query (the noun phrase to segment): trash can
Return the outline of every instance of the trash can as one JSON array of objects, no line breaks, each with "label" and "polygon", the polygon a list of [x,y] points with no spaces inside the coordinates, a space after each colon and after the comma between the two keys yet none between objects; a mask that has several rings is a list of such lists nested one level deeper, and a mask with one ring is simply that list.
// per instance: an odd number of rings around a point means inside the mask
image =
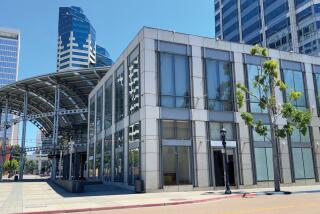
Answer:
[{"label": "trash can", "polygon": [[18,175],[15,175],[14,177],[14,181],[18,181]]},{"label": "trash can", "polygon": [[135,192],[138,193],[142,193],[143,191],[144,183],[143,185],[143,180],[138,179],[136,180],[135,181]]}]

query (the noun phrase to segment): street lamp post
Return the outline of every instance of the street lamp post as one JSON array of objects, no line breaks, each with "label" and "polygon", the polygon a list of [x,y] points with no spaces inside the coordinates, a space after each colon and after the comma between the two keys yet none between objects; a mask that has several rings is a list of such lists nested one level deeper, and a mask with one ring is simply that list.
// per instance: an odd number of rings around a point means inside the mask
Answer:
[{"label": "street lamp post", "polygon": [[226,145],[226,131],[223,127],[220,131],[221,138],[224,151],[224,167],[225,183],[225,194],[230,194],[232,193],[230,189],[229,181],[228,164],[227,152]]}]

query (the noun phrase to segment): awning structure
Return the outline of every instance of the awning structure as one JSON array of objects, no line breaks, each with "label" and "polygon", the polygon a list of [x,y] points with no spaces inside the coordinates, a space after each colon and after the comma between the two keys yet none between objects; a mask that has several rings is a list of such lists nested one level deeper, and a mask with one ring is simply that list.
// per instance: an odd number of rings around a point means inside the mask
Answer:
[{"label": "awning structure", "polygon": [[[66,127],[75,126],[87,123],[88,96],[91,91],[105,74],[109,69],[109,67],[100,67],[96,68],[92,68],[66,71],[62,72],[57,72],[34,77],[19,81],[1,88],[0,89],[0,103],[3,110],[7,101],[9,113],[22,117],[23,117],[25,96],[26,92],[28,101],[27,108],[27,112],[28,120],[32,122],[42,131],[46,134],[50,134],[53,132],[54,120],[53,115],[55,111],[56,90],[58,85],[60,93],[59,106],[58,110],[60,115],[59,123],[59,127]],[[18,118],[16,122],[20,119]]]}]

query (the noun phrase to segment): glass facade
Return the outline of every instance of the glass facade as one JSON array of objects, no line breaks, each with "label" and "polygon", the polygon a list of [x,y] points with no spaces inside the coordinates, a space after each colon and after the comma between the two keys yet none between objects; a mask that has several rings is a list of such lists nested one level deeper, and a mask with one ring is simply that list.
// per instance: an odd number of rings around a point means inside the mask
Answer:
[{"label": "glass facade", "polygon": [[116,70],[115,89],[115,120],[118,121],[124,118],[124,66],[122,65]]},{"label": "glass facade", "polygon": [[297,91],[302,93],[301,97],[298,100],[294,101],[290,101],[292,104],[298,108],[304,109],[307,107],[307,103],[305,93],[304,79],[304,75],[302,71],[292,70],[287,69],[283,69],[282,73],[284,78],[284,82],[285,82],[287,86],[286,94],[286,98],[289,102],[288,96],[289,98],[289,94],[292,90]]},{"label": "glass facade", "polygon": [[109,181],[110,183],[112,176],[112,142],[112,136],[110,135],[108,136],[106,136],[104,142],[104,180],[108,182]]},{"label": "glass facade", "polygon": [[258,134],[255,130],[252,129],[252,139],[254,147],[255,166],[256,172],[256,180],[259,181],[269,181],[274,180],[274,176],[272,150],[272,145],[270,139],[271,139],[270,126],[268,126],[268,131],[266,136],[262,136]]},{"label": "glass facade", "polygon": [[206,59],[206,76],[207,98],[207,106],[209,110],[220,111],[233,111],[233,94],[232,67],[230,62]]},{"label": "glass facade", "polygon": [[72,6],[70,7],[60,7],[59,10],[58,37],[57,64],[57,71],[68,69],[87,68],[89,67],[108,66],[112,65],[112,61],[110,58],[109,54],[103,47],[96,45],[96,32],[94,28],[80,7]]},{"label": "glass facade", "polygon": [[129,126],[128,147],[128,184],[133,186],[134,184],[135,186],[135,180],[140,179],[140,123],[138,122]]},{"label": "glass facade", "polygon": [[113,76],[112,76],[106,81],[105,86],[105,113],[104,117],[105,125],[104,123],[105,129],[106,129],[110,128],[112,124],[112,111],[113,101],[112,97],[113,85]]},{"label": "glass facade", "polygon": [[117,182],[124,182],[124,130],[122,130],[117,132],[116,131],[114,138],[115,136],[114,143],[114,181]]},{"label": "glass facade", "polygon": [[[255,77],[262,74],[262,67],[259,65],[246,64],[247,78],[247,84],[249,91],[261,98],[264,94],[263,89],[260,87],[254,87]],[[261,108],[260,108],[258,99],[253,96],[250,96],[249,99],[249,107],[251,112],[256,113],[266,113],[266,110]]]},{"label": "glass facade", "polygon": [[160,80],[161,106],[167,107],[178,108],[188,108],[190,105],[190,89],[189,70],[189,66],[188,57],[183,55],[179,55],[166,53],[160,53]]},{"label": "glass facade", "polygon": [[294,177],[295,179],[299,179],[314,178],[315,176],[313,164],[313,160],[312,147],[309,130],[308,129],[307,133],[304,135],[298,131],[300,130],[295,129],[290,137],[292,150],[292,157],[293,161]]},{"label": "glass facade", "polygon": [[[19,59],[20,37],[19,32],[12,30],[0,29],[0,88],[6,85],[13,83],[17,80],[18,67]],[[12,144],[18,143],[18,134],[16,129],[18,125],[13,128],[11,127],[7,129],[7,140],[10,141],[6,143],[14,143]],[[13,120],[13,115],[9,114],[8,117],[8,121]],[[5,119],[2,113],[1,120],[2,125]],[[3,137],[3,129],[0,129],[0,136]]]},{"label": "glass facade", "polygon": [[94,96],[90,99],[89,104],[90,109],[89,114],[89,137],[88,162],[88,173],[89,177],[93,177],[94,175],[94,152],[95,154],[94,148],[94,144],[95,126],[95,96]]},{"label": "glass facade", "polygon": [[162,151],[163,181],[163,185],[179,185],[192,184],[192,162],[191,157],[192,152],[191,141],[191,135],[190,133],[191,129],[189,121],[182,121],[164,120],[161,122],[162,136]]},{"label": "glass facade", "polygon": [[131,114],[138,110],[140,106],[140,63],[139,58],[140,56],[139,51],[139,47],[138,47],[129,55],[128,60],[128,108],[129,114]]},{"label": "glass facade", "polygon": [[235,126],[233,123],[225,122],[209,122],[209,132],[210,140],[213,141],[221,141],[221,136],[220,131],[223,127],[226,131],[226,141],[235,141],[236,139]]}]

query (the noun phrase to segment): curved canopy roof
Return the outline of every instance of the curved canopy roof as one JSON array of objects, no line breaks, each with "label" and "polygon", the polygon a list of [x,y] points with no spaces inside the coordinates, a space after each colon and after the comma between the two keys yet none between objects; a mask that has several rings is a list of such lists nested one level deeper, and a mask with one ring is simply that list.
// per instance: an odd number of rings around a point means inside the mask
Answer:
[{"label": "curved canopy roof", "polygon": [[[0,102],[3,109],[5,104],[5,99],[8,98],[9,102],[9,112],[16,115],[21,116],[23,113],[24,93],[28,90],[28,115],[33,115],[54,112],[55,100],[55,88],[58,83],[60,86],[60,110],[88,109],[88,96],[91,91],[105,74],[109,69],[109,67],[98,67],[96,68],[92,68],[66,71],[62,72],[57,72],[25,79],[0,88]],[[70,127],[87,123],[87,114],[69,114],[60,116],[59,125],[61,127]],[[41,130],[46,133],[51,133],[53,126],[53,117],[41,117],[30,120]]]}]

